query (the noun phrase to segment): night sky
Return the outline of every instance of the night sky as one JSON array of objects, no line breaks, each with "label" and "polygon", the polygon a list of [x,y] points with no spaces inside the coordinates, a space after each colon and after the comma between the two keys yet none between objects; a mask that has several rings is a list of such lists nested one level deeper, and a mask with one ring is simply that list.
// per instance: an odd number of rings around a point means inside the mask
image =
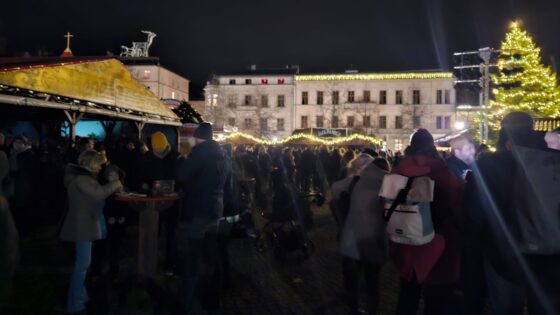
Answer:
[{"label": "night sky", "polygon": [[226,0],[200,1],[158,0],[111,1],[61,0],[5,0],[0,15],[0,56],[17,56],[27,52],[34,56],[41,50],[53,55],[59,55],[65,47],[64,34],[68,31],[75,35],[72,44],[73,53],[78,56],[106,55],[108,50],[118,55],[121,45],[131,46],[131,41],[144,41],[146,37],[139,30],[150,30],[158,34],[150,52],[151,56],[159,56],[162,65],[191,79],[191,93],[196,96],[212,74],[244,70],[252,64],[265,68],[299,64],[303,73],[341,71],[352,68],[362,72],[437,69],[451,69],[453,60],[450,55],[455,51],[472,50],[487,46],[498,48],[511,20],[518,18],[523,21],[522,26],[530,31],[541,48],[545,63],[549,64],[552,55],[560,62],[560,0],[388,0],[348,1],[338,0]]}]

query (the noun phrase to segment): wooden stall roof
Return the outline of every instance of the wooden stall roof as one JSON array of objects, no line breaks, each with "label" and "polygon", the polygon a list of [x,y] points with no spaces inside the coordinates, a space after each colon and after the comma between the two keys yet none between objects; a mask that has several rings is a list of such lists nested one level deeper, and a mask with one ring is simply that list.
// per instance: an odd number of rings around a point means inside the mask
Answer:
[{"label": "wooden stall roof", "polygon": [[[122,63],[116,59],[107,57],[103,58],[96,57],[62,58],[0,58],[0,94],[7,94],[15,88],[27,91],[27,98],[33,99],[25,101],[25,105],[40,106],[49,101],[58,104],[65,103],[60,101],[53,102],[55,98],[62,98],[70,100],[72,108],[59,108],[134,120],[171,125],[180,125],[180,119],[169,109],[150,91],[146,87],[136,80]],[[19,105],[6,95],[0,102]],[[43,95],[38,99],[36,95]]]}]

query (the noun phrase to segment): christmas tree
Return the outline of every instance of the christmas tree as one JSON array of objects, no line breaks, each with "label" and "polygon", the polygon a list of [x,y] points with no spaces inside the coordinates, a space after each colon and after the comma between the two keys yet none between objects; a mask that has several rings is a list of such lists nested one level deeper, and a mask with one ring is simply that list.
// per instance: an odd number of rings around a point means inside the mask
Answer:
[{"label": "christmas tree", "polygon": [[189,103],[185,101],[181,101],[181,103],[177,108],[173,109],[174,113],[180,118],[182,123],[194,123],[198,124],[204,121],[202,117]]},{"label": "christmas tree", "polygon": [[488,115],[489,128],[495,131],[500,129],[500,122],[504,115],[512,111],[527,111],[535,117],[560,117],[560,91],[557,83],[556,74],[542,64],[540,53],[540,48],[537,47],[528,33],[520,28],[519,24],[514,22],[501,45],[501,55],[498,61],[499,72],[491,76],[495,87],[493,91],[494,100],[490,100],[490,109]]}]

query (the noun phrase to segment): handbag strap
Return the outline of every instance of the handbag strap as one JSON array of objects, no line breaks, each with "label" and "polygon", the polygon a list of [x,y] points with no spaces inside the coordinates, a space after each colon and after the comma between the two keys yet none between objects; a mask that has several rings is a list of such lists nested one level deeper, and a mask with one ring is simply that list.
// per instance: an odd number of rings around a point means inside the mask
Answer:
[{"label": "handbag strap", "polygon": [[384,216],[385,223],[389,221],[393,213],[398,205],[404,203],[411,188],[413,181],[416,177],[409,177],[406,184],[404,188],[400,190],[388,211],[387,212]]}]

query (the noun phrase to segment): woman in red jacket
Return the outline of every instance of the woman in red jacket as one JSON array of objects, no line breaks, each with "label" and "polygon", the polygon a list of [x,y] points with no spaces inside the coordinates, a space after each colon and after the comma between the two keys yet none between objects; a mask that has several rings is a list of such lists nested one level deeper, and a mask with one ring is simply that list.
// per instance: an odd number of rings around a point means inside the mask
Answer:
[{"label": "woman in red jacket", "polygon": [[460,259],[459,232],[455,224],[455,210],[459,205],[462,185],[447,168],[444,161],[439,155],[435,147],[432,135],[425,129],[419,129],[412,137],[410,146],[405,150],[405,158],[391,172],[409,177],[418,176],[429,176],[435,183],[434,198],[431,204],[432,220],[434,225],[435,235],[434,239],[427,244],[418,246],[401,244],[390,242],[390,255],[401,276],[401,283],[397,314],[416,314],[420,297],[423,292],[424,300],[424,314],[454,314],[457,298],[454,286],[459,279]]}]

